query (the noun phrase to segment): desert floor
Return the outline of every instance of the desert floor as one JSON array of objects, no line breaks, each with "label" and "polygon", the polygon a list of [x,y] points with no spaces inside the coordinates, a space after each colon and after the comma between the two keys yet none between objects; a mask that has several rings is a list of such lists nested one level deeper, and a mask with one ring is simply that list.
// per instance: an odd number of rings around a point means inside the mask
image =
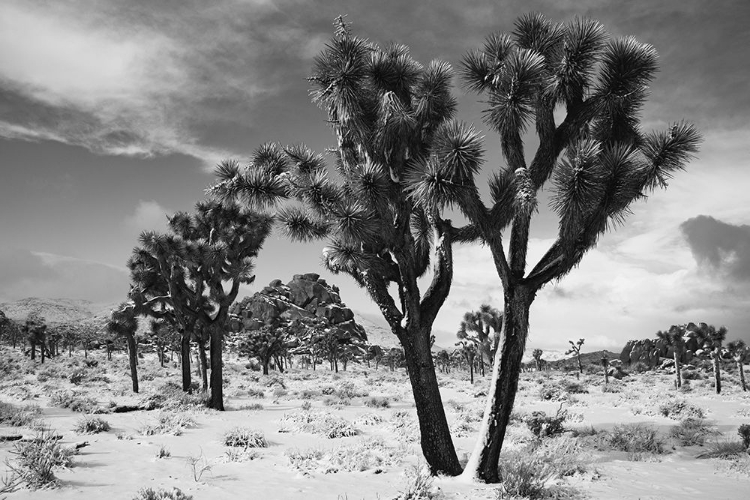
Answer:
[{"label": "desert floor", "polygon": [[[58,486],[34,491],[23,488],[2,495],[8,499],[75,499],[86,498],[133,499],[141,488],[178,488],[195,499],[388,499],[404,495],[421,467],[415,409],[405,371],[350,365],[346,372],[298,369],[264,376],[245,367],[246,360],[231,358],[225,362],[225,393],[227,412],[217,412],[171,399],[181,370],[175,362],[162,369],[152,353],[139,360],[140,394],[132,394],[126,357],[120,353],[108,362],[103,352],[79,353],[34,363],[17,351],[2,348],[0,399],[17,407],[37,404],[42,411],[23,427],[0,426],[0,435],[34,436],[43,425],[62,436],[62,445],[89,442],[73,459],[73,467],[56,471]],[[690,382],[688,391],[675,391],[671,374],[648,372],[612,381],[605,392],[602,376],[592,373],[580,377],[560,372],[522,373],[513,417],[503,453],[510,465],[531,463],[541,472],[538,480],[550,498],[637,499],[750,499],[750,457],[695,458],[725,443],[738,440],[737,427],[750,421],[750,394],[740,391],[734,374],[726,374],[722,395],[715,395],[705,374]],[[478,377],[472,387],[464,371],[439,374],[442,394],[459,456],[465,459],[475,441],[489,379]],[[663,443],[663,453],[626,452],[602,445],[602,436],[623,424],[645,424]],[[470,484],[455,478],[437,477],[431,486],[431,498],[460,499],[504,498],[499,485]],[[74,430],[85,414],[60,405],[86,412],[149,400],[157,402],[162,409],[94,415],[110,423],[110,431],[81,435]],[[567,412],[563,435],[544,438],[540,445],[524,422],[534,410],[553,415],[561,408]],[[685,446],[669,434],[682,417],[704,412],[705,444]],[[250,448],[225,446],[225,434],[239,427],[265,437],[267,447]],[[14,460],[15,442],[1,442],[0,462]],[[683,410],[681,415],[664,416],[662,409]]]}]

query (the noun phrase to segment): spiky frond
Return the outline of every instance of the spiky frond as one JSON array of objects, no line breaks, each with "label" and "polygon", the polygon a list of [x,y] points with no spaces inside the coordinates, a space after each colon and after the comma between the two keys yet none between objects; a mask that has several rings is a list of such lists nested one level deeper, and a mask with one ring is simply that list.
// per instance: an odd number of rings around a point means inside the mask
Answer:
[{"label": "spiky frond", "polygon": [[540,13],[529,13],[522,16],[515,21],[513,35],[518,46],[521,48],[532,50],[546,57],[550,55],[563,36],[563,31],[561,26],[548,20]]},{"label": "spiky frond", "polygon": [[501,169],[493,173],[489,181],[490,192],[494,207],[498,207],[498,210],[512,210],[513,202],[515,198],[516,190],[514,182],[514,175],[512,171],[508,169]]},{"label": "spiky frond", "polygon": [[423,125],[433,129],[437,123],[450,118],[454,115],[457,103],[451,92],[451,82],[453,75],[452,67],[446,62],[433,59],[417,80],[413,93],[412,107],[416,118]]},{"label": "spiky frond", "polygon": [[648,44],[638,42],[634,37],[625,37],[612,40],[608,43],[601,56],[601,65],[597,93],[611,99],[624,98],[633,93],[641,91],[648,87],[658,68],[658,55],[654,47]]},{"label": "spiky frond", "polygon": [[283,231],[291,240],[304,242],[311,241],[323,238],[329,234],[330,226],[326,223],[303,208],[291,206],[279,210],[277,217]]},{"label": "spiky frond", "polygon": [[412,201],[416,204],[428,211],[456,204],[466,187],[458,181],[454,181],[453,175],[444,168],[437,158],[432,156],[423,164],[414,164],[407,174],[407,190]]},{"label": "spiky frond", "polygon": [[617,225],[623,224],[626,218],[630,213],[629,207],[631,203],[642,197],[642,174],[638,160],[638,153],[636,149],[626,144],[613,144],[605,147],[600,156],[601,165],[606,176],[604,191],[600,205],[603,211],[601,216],[607,219],[607,224],[613,223]]},{"label": "spiky frond", "polygon": [[668,131],[654,132],[649,134],[644,138],[642,150],[647,162],[645,188],[651,190],[657,187],[665,187],[676,171],[683,170],[686,164],[695,154],[702,139],[696,128],[692,124],[682,123],[674,123]]},{"label": "spiky frond", "polygon": [[348,200],[341,203],[333,209],[332,213],[333,217],[333,227],[336,235],[343,241],[357,243],[368,242],[377,237],[379,230],[373,213],[362,204],[354,200]]},{"label": "spiky frond", "polygon": [[546,91],[556,102],[565,101],[570,104],[582,99],[587,89],[591,86],[597,62],[601,55],[607,40],[607,35],[602,25],[596,20],[577,18],[565,25],[563,42],[557,46],[549,82]]},{"label": "spiky frond", "polygon": [[326,171],[315,171],[307,175],[296,177],[292,190],[292,194],[296,197],[322,214],[328,213],[341,198],[338,188],[329,179]]},{"label": "spiky frond", "polygon": [[560,216],[560,234],[563,240],[570,243],[576,239],[583,227],[588,214],[595,210],[603,196],[607,175],[598,159],[600,151],[600,144],[591,140],[584,140],[569,148],[566,153],[567,158],[561,160],[555,172],[553,179],[555,190],[550,202],[552,209]]},{"label": "spiky frond", "polygon": [[351,274],[366,269],[366,260],[360,247],[356,245],[344,243],[338,240],[333,240],[323,251],[323,264],[332,273],[337,274],[341,272],[345,272]]},{"label": "spiky frond", "polygon": [[422,276],[429,266],[431,250],[433,245],[434,229],[433,225],[424,210],[416,210],[412,212],[410,219],[410,225],[411,233],[414,239],[415,245],[416,261],[421,264],[416,271],[417,275]]},{"label": "spiky frond", "polygon": [[507,67],[502,78],[490,93],[489,107],[485,112],[484,118],[486,123],[503,136],[512,133],[522,134],[526,129],[528,122],[534,115],[534,108],[544,66],[544,58],[539,54],[529,50],[521,49],[508,56],[506,60]]},{"label": "spiky frond", "polygon": [[284,151],[295,169],[300,173],[304,174],[308,174],[313,172],[324,171],[326,166],[324,157],[320,154],[315,153],[303,144],[299,144],[286,147]]},{"label": "spiky frond", "polygon": [[443,123],[436,132],[433,151],[441,165],[448,173],[452,180],[459,183],[472,182],[474,177],[481,168],[484,151],[481,136],[475,131],[474,127],[454,120],[450,120]]},{"label": "spiky frond", "polygon": [[264,143],[255,150],[252,155],[252,162],[255,170],[260,170],[265,174],[269,176],[276,176],[288,170],[288,163],[287,158],[283,150],[278,144],[272,143]]}]

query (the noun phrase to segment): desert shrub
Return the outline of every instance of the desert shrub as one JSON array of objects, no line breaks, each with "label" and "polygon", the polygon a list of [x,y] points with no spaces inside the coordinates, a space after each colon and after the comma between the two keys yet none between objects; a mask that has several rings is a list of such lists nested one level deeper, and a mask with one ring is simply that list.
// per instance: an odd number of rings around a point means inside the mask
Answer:
[{"label": "desert shrub", "polygon": [[86,370],[82,369],[77,369],[73,371],[69,377],[69,381],[74,385],[78,385],[85,379],[87,374]]},{"label": "desert shrub", "polygon": [[334,394],[336,393],[336,389],[332,386],[325,386],[321,388],[321,394],[329,396]]},{"label": "desert shrub", "polygon": [[102,432],[106,432],[110,430],[110,424],[105,420],[99,417],[87,415],[78,420],[75,425],[74,431],[79,434],[94,434]]},{"label": "desert shrub", "polygon": [[412,413],[403,410],[399,410],[393,412],[389,421],[391,431],[393,432],[399,441],[406,442],[416,442],[420,440],[420,433],[417,420]]},{"label": "desert shrub", "polygon": [[272,395],[273,393],[274,398],[277,398],[285,396],[289,393],[288,392],[287,390],[281,387],[276,387],[273,391]]},{"label": "desert shrub", "polygon": [[359,425],[370,426],[378,425],[384,421],[383,417],[377,413],[371,412],[360,414],[355,420],[355,424]]},{"label": "desert shrub", "polygon": [[364,400],[364,405],[371,408],[381,408],[385,409],[390,407],[390,403],[389,399],[385,397],[380,397],[374,396]]},{"label": "desert shrub", "polygon": [[738,434],[741,439],[743,444],[746,448],[750,448],[750,424],[741,424],[738,429]]},{"label": "desert shrub", "polygon": [[185,411],[197,408],[206,408],[210,400],[210,395],[206,393],[200,393],[192,394],[182,391],[181,387],[171,381],[156,388],[155,393],[144,398],[140,404],[144,409],[149,410],[160,409],[174,411]]},{"label": "desert shrub", "polygon": [[84,359],[84,365],[89,368],[93,368],[97,367],[99,363],[97,360],[93,359]]},{"label": "desert shrub", "polygon": [[529,429],[535,436],[540,438],[552,436],[560,434],[564,432],[563,423],[567,417],[567,412],[562,409],[562,405],[554,416],[548,416],[545,412],[539,411],[534,411],[526,419],[526,424]]},{"label": "desert shrub", "polygon": [[336,396],[331,397],[327,397],[323,399],[323,404],[327,406],[337,406],[339,407],[344,406],[348,406],[352,403],[349,399]]},{"label": "desert shrub", "polygon": [[167,490],[159,488],[155,490],[151,488],[145,488],[138,491],[137,495],[132,500],[192,500],[193,497],[189,495],[185,495],[182,491],[177,488],[173,488],[172,490]]},{"label": "desert shrub", "polygon": [[607,433],[605,437],[608,445],[613,449],[629,453],[629,459],[637,461],[643,459],[644,454],[660,454],[664,453],[664,441],[653,427],[642,424],[625,424],[621,425],[616,425],[611,432]]},{"label": "desert shrub", "polygon": [[669,435],[677,441],[682,446],[691,446],[696,445],[703,446],[707,436],[715,433],[705,422],[702,418],[686,418],[677,425],[671,428]]},{"label": "desert shrub", "polygon": [[145,424],[139,429],[139,433],[146,436],[165,434],[170,434],[176,436],[181,436],[185,429],[195,426],[195,422],[192,417],[183,413],[172,413],[164,412],[160,414],[155,423]]},{"label": "desert shrub", "polygon": [[498,493],[498,498],[526,498],[530,499],[553,498],[564,498],[575,497],[571,494],[563,494],[564,488],[555,483],[561,479],[586,470],[586,465],[580,445],[575,440],[568,438],[560,438],[553,440],[533,443],[523,448],[510,451],[501,455],[499,466],[499,470],[502,483]]},{"label": "desert shrub", "polygon": [[98,403],[95,399],[73,392],[63,391],[53,393],[53,394],[50,400],[51,405],[70,409],[75,412],[88,413],[94,413],[98,412]]},{"label": "desert shrub", "polygon": [[700,371],[687,369],[681,371],[681,377],[683,381],[694,380],[701,380],[705,377]]},{"label": "desert shrub", "polygon": [[603,384],[601,387],[603,393],[621,393],[623,389],[623,383],[614,378],[610,378],[609,384]]},{"label": "desert shrub", "polygon": [[316,398],[320,395],[319,391],[305,389],[299,392],[298,395],[300,399],[307,400]]},{"label": "desert shrub", "polygon": [[306,400],[302,403],[301,408],[304,411],[309,411],[312,407],[312,403],[308,400]]},{"label": "desert shrub", "polygon": [[539,390],[539,396],[541,400],[546,401],[557,401],[564,398],[565,394],[563,388],[556,384],[544,383]]},{"label": "desert shrub", "polygon": [[20,486],[24,486],[34,490],[45,487],[55,486],[57,481],[54,473],[55,469],[71,467],[72,463],[72,456],[76,453],[75,449],[65,448],[60,445],[58,438],[54,433],[47,429],[41,429],[32,440],[14,443],[14,449],[10,451],[12,458],[5,461],[9,472],[4,480],[6,493],[12,491]]},{"label": "desert shrub", "polygon": [[247,388],[247,393],[249,397],[254,398],[261,399],[265,397],[265,395],[264,391],[259,389],[253,388]]},{"label": "desert shrub", "polygon": [[696,456],[699,458],[708,458],[731,459],[736,458],[745,454],[747,449],[742,441],[722,440],[707,445],[707,450]]},{"label": "desert shrub", "polygon": [[225,446],[233,447],[252,448],[265,448],[269,445],[262,432],[257,430],[250,429],[246,427],[236,427],[224,433],[223,442]]},{"label": "desert shrub", "polygon": [[637,373],[643,373],[650,370],[650,367],[645,363],[641,361],[638,361],[630,366],[631,371]]},{"label": "desert shrub", "polygon": [[575,381],[565,381],[563,388],[565,392],[572,394],[588,394],[589,392],[585,385]]},{"label": "desert shrub", "polygon": [[278,387],[286,389],[285,383],[282,377],[276,374],[271,374],[273,375],[266,376],[263,382],[267,387]]},{"label": "desert shrub", "polygon": [[393,500],[430,500],[439,498],[439,490],[433,487],[433,478],[427,466],[418,464],[406,470],[406,487],[404,491],[400,491],[398,496]]},{"label": "desert shrub", "polygon": [[313,448],[302,450],[294,448],[285,451],[284,454],[287,458],[291,467],[294,469],[304,472],[312,471],[319,467],[319,462],[317,462],[323,458],[324,453],[321,449]]},{"label": "desert shrub", "polygon": [[158,459],[167,458],[171,456],[171,452],[166,448],[162,445],[159,449],[156,455],[157,460]]},{"label": "desert shrub", "polygon": [[358,397],[366,397],[370,394],[367,392],[357,388],[354,383],[347,381],[339,384],[335,391],[335,393],[342,399],[350,399]]},{"label": "desert shrub", "polygon": [[18,407],[10,403],[0,402],[0,424],[1,424],[13,427],[20,427],[34,424],[38,419],[42,412],[41,408],[35,404]]},{"label": "desert shrub", "polygon": [[282,417],[279,432],[306,433],[318,434],[330,439],[353,436],[359,433],[347,420],[340,417],[335,416],[327,412],[317,412],[309,411],[307,412],[301,412],[285,413]]},{"label": "desert shrub", "polygon": [[700,408],[690,403],[683,399],[671,399],[659,405],[659,413],[662,415],[671,419],[678,420],[689,418],[702,419],[705,415],[704,411]]},{"label": "desert shrub", "polygon": [[257,403],[253,403],[249,404],[240,406],[240,410],[252,411],[256,411],[263,410],[264,408],[263,404]]}]

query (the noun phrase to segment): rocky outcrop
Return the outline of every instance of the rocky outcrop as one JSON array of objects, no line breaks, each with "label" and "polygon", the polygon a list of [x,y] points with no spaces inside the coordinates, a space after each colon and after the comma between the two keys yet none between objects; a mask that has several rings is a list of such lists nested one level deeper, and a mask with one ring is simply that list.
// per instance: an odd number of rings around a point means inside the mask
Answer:
[{"label": "rocky outcrop", "polygon": [[[663,339],[642,339],[640,340],[631,340],[627,342],[619,357],[623,364],[630,365],[634,363],[640,362],[644,363],[650,367],[658,367],[661,362],[662,358],[674,359],[674,348],[666,343]],[[693,346],[689,342],[689,336],[686,340],[686,348],[680,358],[680,363],[685,363],[689,362],[693,359],[695,351],[689,347]],[[693,340],[696,346],[698,344]]]},{"label": "rocky outcrop", "polygon": [[338,287],[330,285],[316,273],[294,275],[292,280],[285,285],[278,279],[271,282],[259,292],[232,305],[230,309],[230,327],[233,332],[257,330],[264,326],[279,326],[290,323],[295,320],[312,319],[324,320],[330,326],[339,328],[348,334],[363,340],[367,339],[364,328],[355,321],[353,312],[341,300]]}]

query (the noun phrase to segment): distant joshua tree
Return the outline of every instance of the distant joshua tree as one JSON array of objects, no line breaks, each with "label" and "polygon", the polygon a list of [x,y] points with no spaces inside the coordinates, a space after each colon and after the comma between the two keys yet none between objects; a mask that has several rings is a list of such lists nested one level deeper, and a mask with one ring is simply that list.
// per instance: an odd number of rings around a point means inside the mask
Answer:
[{"label": "distant joshua tree", "polygon": [[468,366],[470,374],[470,382],[473,386],[474,380],[474,364],[477,352],[477,348],[476,343],[468,339],[463,339],[455,344],[460,347],[460,351],[464,358]]},{"label": "distant joshua tree", "polygon": [[132,382],[132,388],[134,393],[139,393],[139,386],[137,368],[137,343],[135,336],[138,326],[138,322],[133,307],[126,303],[120,306],[117,310],[113,311],[107,325],[107,330],[116,337],[125,337],[128,346],[129,356],[129,360]]},{"label": "distant joshua tree", "polygon": [[571,340],[569,340],[571,347],[565,354],[567,355],[575,353],[577,360],[578,367],[579,371],[579,375],[583,373],[583,368],[580,354],[581,348],[584,343],[584,339],[582,338],[575,343]]},{"label": "distant joshua tree", "polygon": [[604,372],[605,384],[606,386],[609,382],[609,371],[608,373],[609,365],[609,359],[605,356],[601,358],[601,364],[603,368]]},{"label": "distant joshua tree", "polygon": [[728,343],[726,347],[736,364],[739,373],[742,390],[747,391],[743,364],[750,358],[750,353],[747,346],[743,340],[736,340]]},{"label": "distant joshua tree", "polygon": [[710,351],[709,355],[712,361],[715,383],[715,390],[716,394],[720,394],[721,390],[721,356],[723,343],[726,339],[728,331],[725,327],[716,328],[712,325],[708,325],[705,323],[700,323],[695,331],[697,337],[702,346]]},{"label": "distant joshua tree", "polygon": [[486,362],[491,367],[499,340],[500,332],[502,328],[503,316],[502,312],[486,304],[482,304],[478,310],[465,313],[457,335],[459,339],[466,339],[475,343],[477,352],[479,356],[479,367],[481,375],[484,376],[485,372],[484,366]]},{"label": "distant joshua tree", "polygon": [[683,326],[672,325],[668,332],[658,331],[656,335],[658,338],[664,340],[666,344],[673,348],[673,352],[675,367],[675,373],[676,377],[675,384],[677,388],[680,388],[682,384],[681,373],[681,364],[680,360],[685,349],[685,336],[686,328]]},{"label": "distant joshua tree", "polygon": [[542,361],[543,350],[539,349],[534,349],[532,353],[532,357],[534,358],[536,366],[537,371],[541,371]]}]

